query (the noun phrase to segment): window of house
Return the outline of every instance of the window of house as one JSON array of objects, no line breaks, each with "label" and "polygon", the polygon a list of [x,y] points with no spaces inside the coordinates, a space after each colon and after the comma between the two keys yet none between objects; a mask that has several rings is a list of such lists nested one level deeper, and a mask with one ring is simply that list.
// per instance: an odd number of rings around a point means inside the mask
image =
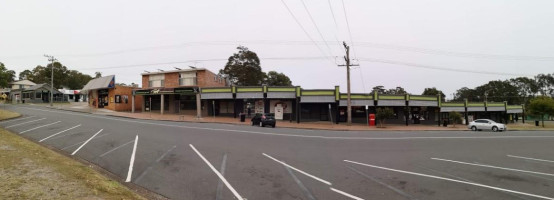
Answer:
[{"label": "window of house", "polygon": [[42,92],[37,92],[39,93],[35,93],[35,98],[40,99],[42,98]]},{"label": "window of house", "polygon": [[179,85],[182,86],[189,86],[196,85],[196,73],[194,72],[187,72],[185,73],[180,73],[179,76]]},{"label": "window of house", "polygon": [[164,81],[165,77],[164,74],[157,74],[155,75],[150,75],[149,78],[149,87],[163,87],[164,85]]}]

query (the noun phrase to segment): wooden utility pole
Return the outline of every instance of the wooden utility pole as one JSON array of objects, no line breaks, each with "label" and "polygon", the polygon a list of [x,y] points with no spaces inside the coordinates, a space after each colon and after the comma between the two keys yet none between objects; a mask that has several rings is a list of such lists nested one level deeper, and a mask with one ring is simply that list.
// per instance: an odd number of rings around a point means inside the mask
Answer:
[{"label": "wooden utility pole", "polygon": [[357,64],[351,64],[350,61],[349,53],[350,53],[349,49],[350,47],[345,43],[347,42],[343,42],[343,44],[345,48],[346,54],[344,57],[346,64],[344,65],[337,65],[340,66],[346,66],[347,76],[347,124],[349,127],[352,123],[351,104],[351,93],[350,74],[350,66],[360,66]]},{"label": "wooden utility pole", "polygon": [[47,55],[43,55],[48,58],[48,59],[51,63],[51,83],[50,100],[50,107],[53,107],[53,98],[54,86],[53,81],[54,75],[53,77],[54,66],[54,62],[58,61],[53,56]]}]

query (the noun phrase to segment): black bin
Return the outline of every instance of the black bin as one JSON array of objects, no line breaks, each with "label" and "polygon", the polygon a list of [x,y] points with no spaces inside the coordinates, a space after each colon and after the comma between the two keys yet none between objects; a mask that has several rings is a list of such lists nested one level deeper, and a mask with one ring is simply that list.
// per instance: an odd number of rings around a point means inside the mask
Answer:
[{"label": "black bin", "polygon": [[539,121],[535,121],[535,126],[539,126]]},{"label": "black bin", "polygon": [[245,118],[246,118],[245,114],[242,114],[241,112],[240,117],[240,122],[245,122]]}]

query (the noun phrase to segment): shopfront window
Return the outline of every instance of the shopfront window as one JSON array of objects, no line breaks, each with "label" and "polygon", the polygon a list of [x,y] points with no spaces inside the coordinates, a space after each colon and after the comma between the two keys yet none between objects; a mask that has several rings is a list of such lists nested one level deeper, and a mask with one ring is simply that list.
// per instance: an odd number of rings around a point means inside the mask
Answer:
[{"label": "shopfront window", "polygon": [[149,78],[149,87],[164,87],[164,83],[165,75],[163,74],[158,74],[154,75],[150,75]]}]

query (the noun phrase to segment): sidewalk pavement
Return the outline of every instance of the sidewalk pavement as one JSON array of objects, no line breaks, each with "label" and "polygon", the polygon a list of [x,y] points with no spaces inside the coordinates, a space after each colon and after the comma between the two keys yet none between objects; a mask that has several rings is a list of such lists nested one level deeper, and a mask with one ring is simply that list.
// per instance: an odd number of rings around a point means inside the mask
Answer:
[{"label": "sidewalk pavement", "polygon": [[[220,123],[242,125],[251,125],[250,118],[247,118],[245,122],[240,122],[239,118],[216,116],[218,117],[208,116],[198,119],[193,115],[166,114],[162,115],[160,113],[140,112],[130,113],[132,112],[117,112],[106,109],[91,109],[85,102],[68,103],[54,104],[54,109],[58,109],[95,114],[131,118],[137,119],[154,120],[176,121],[187,122],[210,123]],[[452,131],[467,130],[466,125],[460,125],[444,127],[436,125],[410,125],[386,124],[384,128],[378,128],[374,126],[368,126],[364,124],[355,124],[348,126],[344,123],[336,124],[328,122],[306,122],[296,123],[295,121],[279,120],[277,123],[277,127],[295,128],[303,129],[324,130],[359,131]],[[33,104],[51,108],[48,104]]]}]

